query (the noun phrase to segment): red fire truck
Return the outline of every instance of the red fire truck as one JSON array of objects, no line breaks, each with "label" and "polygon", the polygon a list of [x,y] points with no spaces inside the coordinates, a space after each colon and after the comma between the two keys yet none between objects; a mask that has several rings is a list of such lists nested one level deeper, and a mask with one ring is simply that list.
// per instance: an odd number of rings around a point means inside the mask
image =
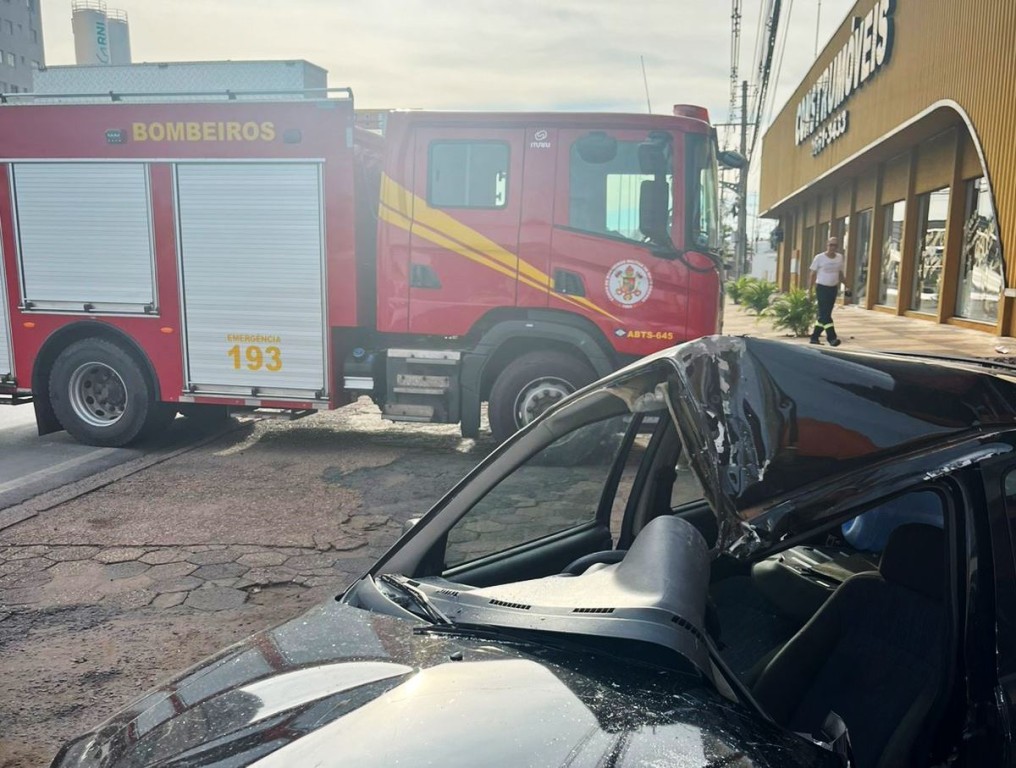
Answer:
[{"label": "red fire truck", "polygon": [[368,394],[391,420],[460,424],[465,436],[476,436],[485,400],[494,437],[503,439],[564,395],[629,361],[672,344],[718,330],[721,309],[715,139],[704,108],[676,107],[673,115],[391,112],[383,135],[356,126],[351,92],[342,89],[315,97],[132,100],[112,93],[110,103],[0,104],[0,354],[0,395],[7,403],[34,403],[40,434],[65,429],[82,442],[107,446],[124,445],[159,428],[175,415],[261,407],[303,412],[334,408]]}]

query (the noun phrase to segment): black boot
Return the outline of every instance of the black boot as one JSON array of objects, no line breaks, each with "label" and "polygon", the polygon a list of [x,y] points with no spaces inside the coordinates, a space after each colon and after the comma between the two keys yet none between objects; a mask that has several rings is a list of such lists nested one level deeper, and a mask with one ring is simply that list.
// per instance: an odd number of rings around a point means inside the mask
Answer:
[{"label": "black boot", "polygon": [[820,344],[820,338],[823,330],[822,326],[816,324],[809,340],[811,344]]},{"label": "black boot", "polygon": [[831,346],[836,347],[840,345],[841,341],[838,337],[835,330],[834,326],[830,324],[826,326],[826,335],[828,342]]}]

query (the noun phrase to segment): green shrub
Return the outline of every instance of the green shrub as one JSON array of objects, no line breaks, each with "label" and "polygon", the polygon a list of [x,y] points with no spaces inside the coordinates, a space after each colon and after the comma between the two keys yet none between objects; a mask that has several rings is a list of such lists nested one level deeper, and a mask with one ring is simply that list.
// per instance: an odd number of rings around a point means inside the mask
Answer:
[{"label": "green shrub", "polygon": [[750,275],[745,275],[733,281],[729,281],[726,285],[726,293],[735,304],[740,304],[745,288],[752,283],[758,280]]},{"label": "green shrub", "polygon": [[817,317],[817,303],[807,290],[796,288],[778,296],[763,313],[768,317],[772,318],[774,328],[778,330],[786,330],[798,337],[809,335],[813,328]]},{"label": "green shrub", "polygon": [[746,285],[740,293],[741,304],[748,310],[759,316],[768,308],[771,298],[778,290],[777,284],[771,281],[756,279]]}]

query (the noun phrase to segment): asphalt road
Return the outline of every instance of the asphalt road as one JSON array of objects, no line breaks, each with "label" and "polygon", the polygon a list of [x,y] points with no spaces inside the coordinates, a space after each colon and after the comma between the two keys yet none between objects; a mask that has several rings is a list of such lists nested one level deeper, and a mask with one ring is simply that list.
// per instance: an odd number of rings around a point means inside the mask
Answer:
[{"label": "asphalt road", "polygon": [[37,495],[142,455],[142,450],[132,449],[98,448],[80,444],[63,431],[40,437],[37,433],[32,405],[16,406],[0,406],[0,510],[13,506]]}]

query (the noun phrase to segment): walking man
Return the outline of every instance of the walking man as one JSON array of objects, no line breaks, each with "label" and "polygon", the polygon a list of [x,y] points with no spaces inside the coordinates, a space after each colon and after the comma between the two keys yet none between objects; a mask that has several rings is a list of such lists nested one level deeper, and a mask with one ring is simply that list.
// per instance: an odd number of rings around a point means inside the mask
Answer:
[{"label": "walking man", "polygon": [[829,237],[826,251],[815,255],[810,268],[810,292],[814,291],[817,299],[817,321],[810,339],[810,343],[819,344],[823,329],[830,345],[836,347],[841,343],[836,333],[832,319],[832,312],[838,293],[840,284],[844,279],[844,254],[837,252],[839,243],[837,237]]}]

